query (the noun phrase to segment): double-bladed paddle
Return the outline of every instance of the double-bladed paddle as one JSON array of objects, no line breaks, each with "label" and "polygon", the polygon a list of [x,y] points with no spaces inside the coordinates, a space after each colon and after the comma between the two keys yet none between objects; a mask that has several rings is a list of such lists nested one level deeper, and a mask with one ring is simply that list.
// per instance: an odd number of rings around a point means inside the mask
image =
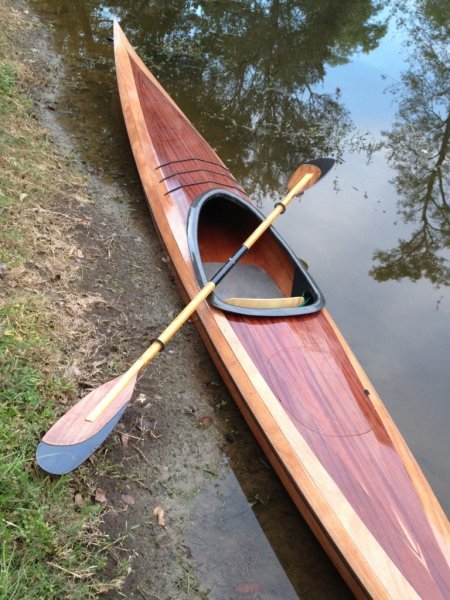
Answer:
[{"label": "double-bladed paddle", "polygon": [[83,398],[55,423],[39,443],[36,453],[37,462],[42,469],[53,474],[61,474],[70,472],[86,460],[100,445],[114,428],[124,412],[132,396],[136,383],[138,373],[154,358],[242,257],[285,210],[294,197],[309,188],[329,171],[334,163],[333,159],[325,158],[303,163],[293,174],[288,183],[288,192],[282,201],[276,203],[274,209],[260,224],[237,251],[199,292],[140,357],[124,374],[98,387]]}]

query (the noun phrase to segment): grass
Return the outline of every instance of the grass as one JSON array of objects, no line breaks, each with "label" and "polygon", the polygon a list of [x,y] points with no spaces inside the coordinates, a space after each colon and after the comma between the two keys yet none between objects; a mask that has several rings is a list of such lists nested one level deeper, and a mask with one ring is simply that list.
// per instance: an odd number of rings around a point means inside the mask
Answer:
[{"label": "grass", "polygon": [[[105,546],[109,541],[100,531],[101,507],[90,499],[95,487],[93,469],[83,469],[74,477],[49,478],[36,467],[34,453],[39,440],[55,419],[59,400],[73,397],[73,384],[62,375],[64,365],[70,358],[70,351],[62,341],[69,338],[68,331],[83,308],[79,299],[71,296],[71,283],[78,278],[78,266],[72,255],[71,223],[54,207],[66,204],[72,195],[83,189],[84,182],[70,158],[58,151],[32,114],[29,89],[38,83],[33,74],[15,55],[18,38],[28,34],[18,12],[0,2],[0,31],[7,32],[0,39],[0,539],[0,600],[50,600],[91,598],[120,584],[119,579],[103,585],[99,575],[106,562]],[[73,500],[76,493],[82,493],[84,501],[81,506]],[[83,334],[73,330],[75,339]]]},{"label": "grass", "polygon": [[96,554],[102,543],[102,536],[98,526],[99,506],[89,502],[81,511],[74,504],[74,488],[69,477],[51,479],[38,471],[34,461],[35,446],[41,434],[54,420],[54,402],[73,390],[71,384],[58,376],[43,372],[37,365],[39,358],[46,360],[56,351],[47,335],[49,324],[40,302],[24,304],[13,301],[0,311],[2,334],[0,338],[0,371],[2,375],[2,387],[0,391],[0,532],[1,543],[0,564],[0,598],[5,600],[33,598],[87,598],[99,589],[94,576],[104,565],[105,557]]},{"label": "grass", "polygon": [[0,94],[5,95],[3,96],[10,94],[15,84],[16,80],[16,75],[14,65],[6,63],[2,65],[2,69],[0,72]]}]

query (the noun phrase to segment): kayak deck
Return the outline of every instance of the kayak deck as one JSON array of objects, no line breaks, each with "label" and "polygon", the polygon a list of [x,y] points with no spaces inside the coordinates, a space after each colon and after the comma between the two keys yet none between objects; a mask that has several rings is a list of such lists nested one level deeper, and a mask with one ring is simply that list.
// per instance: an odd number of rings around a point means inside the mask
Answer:
[{"label": "kayak deck", "polygon": [[[303,316],[259,317],[230,313],[204,302],[194,319],[201,335],[233,397],[292,498],[355,594],[360,597],[445,599],[450,588],[449,547],[449,525],[441,507],[382,402],[325,308]],[[200,289],[192,259],[187,227],[190,208],[201,195],[211,190],[229,192],[250,203],[242,187],[142,63],[116,22],[115,43],[117,74],[124,116],[137,166],[156,226],[171,259],[183,297],[190,300]],[[241,270],[257,269],[262,287],[257,296],[276,293],[282,298],[292,295],[295,269],[283,242],[268,231],[244,258]],[[249,226],[245,219],[223,213],[200,215],[196,236],[201,260],[205,266],[224,262],[239,247]],[[230,291],[242,296],[242,289]],[[230,292],[220,291],[223,298]]]}]

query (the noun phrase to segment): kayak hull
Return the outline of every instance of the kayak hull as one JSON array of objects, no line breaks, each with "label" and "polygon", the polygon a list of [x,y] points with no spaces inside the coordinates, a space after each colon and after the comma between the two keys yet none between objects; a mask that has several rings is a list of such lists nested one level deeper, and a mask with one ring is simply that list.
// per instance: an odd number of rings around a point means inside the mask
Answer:
[{"label": "kayak hull", "polygon": [[[303,316],[267,317],[231,313],[205,302],[192,318],[223,379],[254,434],[294,502],[356,596],[363,598],[413,598],[444,599],[450,594],[449,523],[429,485],[383,403],[325,308]],[[242,187],[140,60],[116,22],[115,25],[115,58],[120,97],[133,153],[158,234],[171,260],[177,282],[185,302],[191,300],[200,289],[188,233],[189,210],[196,199],[208,192],[217,191],[219,199],[214,209],[203,213],[197,235],[202,261],[212,264],[223,262],[240,246],[252,223],[235,216],[227,221],[226,191],[251,204]],[[268,272],[283,296],[290,296],[296,266],[277,236],[268,231],[243,260],[244,268]]]}]

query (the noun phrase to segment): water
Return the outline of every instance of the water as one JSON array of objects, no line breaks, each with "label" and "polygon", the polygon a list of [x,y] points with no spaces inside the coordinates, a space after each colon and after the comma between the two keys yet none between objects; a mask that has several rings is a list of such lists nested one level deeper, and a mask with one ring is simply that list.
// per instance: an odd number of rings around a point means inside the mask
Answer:
[{"label": "water", "polygon": [[[303,159],[331,154],[339,160],[334,172],[290,208],[290,216],[276,224],[300,257],[304,258],[326,296],[328,308],[392,414],[445,510],[450,514],[449,407],[450,306],[449,281],[450,212],[448,206],[449,85],[445,4],[417,1],[413,3],[383,2],[383,12],[368,0],[333,3],[261,1],[126,1],[36,0],[33,5],[54,27],[55,41],[67,67],[68,82],[59,107],[60,118],[73,134],[79,151],[90,167],[109,179],[131,171],[132,157],[122,128],[112,60],[111,17],[118,17],[127,36],[153,72],[266,213],[283,189],[290,173]],[[251,487],[252,475],[235,456],[220,478],[223,494],[231,494],[245,517],[245,529],[262,538],[259,573],[273,568],[285,596],[326,597],[307,593],[321,576],[334,585],[333,575],[308,574],[308,568],[296,568],[283,548],[284,525],[278,524],[256,505],[253,522],[240,486]],[[201,540],[189,536],[200,577],[219,596],[224,574],[218,579],[202,558],[225,533],[210,523]],[[261,584],[254,576],[242,576],[238,594],[262,594]],[[214,508],[214,488],[201,500]],[[286,499],[282,510],[290,511],[289,524],[296,520]],[[238,544],[242,543],[228,531],[227,544]],[[234,569],[225,560],[226,572]]]}]

